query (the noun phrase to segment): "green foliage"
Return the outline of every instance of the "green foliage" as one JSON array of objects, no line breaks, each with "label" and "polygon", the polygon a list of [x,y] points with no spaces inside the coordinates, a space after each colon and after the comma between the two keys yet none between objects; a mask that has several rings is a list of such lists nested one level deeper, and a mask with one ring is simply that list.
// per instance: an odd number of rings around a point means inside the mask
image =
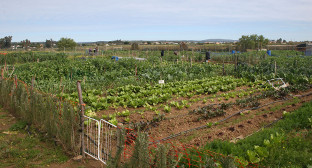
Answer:
[{"label": "green foliage", "polygon": [[240,51],[246,51],[248,49],[261,49],[266,45],[268,44],[269,40],[262,35],[252,34],[254,35],[244,35],[240,38],[238,43],[237,46]]},{"label": "green foliage", "polygon": [[135,42],[131,44],[131,50],[139,50],[139,46],[138,43]]},{"label": "green foliage", "polygon": [[20,42],[20,44],[24,47],[22,48],[28,49],[28,46],[29,48],[31,44],[30,40],[26,39]]},{"label": "green foliage", "polygon": [[[4,65],[5,63],[9,65],[19,64],[20,63],[37,62],[38,59],[40,62],[50,60],[60,61],[65,61],[65,60],[67,57],[68,56],[63,53],[59,53],[41,52],[13,52],[5,55],[1,55],[0,53],[0,65]],[[29,70],[28,68],[27,70]]]},{"label": "green foliage", "polygon": [[180,50],[188,50],[188,46],[185,42],[181,42],[180,45]]},{"label": "green foliage", "polygon": [[[51,164],[56,163],[61,163],[66,162],[69,158],[65,155],[60,146],[56,146],[48,140],[49,143],[42,143],[42,140],[47,140],[40,135],[34,134],[30,137],[25,131],[21,130],[16,134],[0,134],[0,155],[1,163],[0,167],[46,167]],[[21,125],[22,121],[17,122],[14,127],[17,125]]]},{"label": "green foliage", "polygon": [[46,48],[52,48],[53,46],[54,41],[51,39],[50,40],[46,40],[45,45]]},{"label": "green foliage", "polygon": [[[284,119],[275,124],[273,128],[265,129],[237,142],[236,144],[225,141],[216,140],[210,143],[207,143],[204,149],[206,150],[210,150],[228,155],[233,155],[239,158],[247,160],[253,163],[258,163],[265,167],[278,165],[281,167],[286,167],[290,165],[300,167],[305,167],[312,164],[312,162],[310,159],[312,156],[312,143],[309,137],[311,137],[311,124],[309,118],[311,116],[312,102],[305,104],[299,109],[291,113],[287,113]],[[307,130],[306,136],[294,136],[293,132],[301,131],[299,130]]]},{"label": "green foliage", "polygon": [[166,113],[170,113],[171,109],[171,106],[167,105],[164,106],[164,110]]},{"label": "green foliage", "polygon": [[77,134],[79,127],[79,116],[72,105],[67,102],[62,102],[57,98],[39,93],[34,90],[32,90],[23,84],[17,81],[17,87],[14,81],[10,80],[0,80],[0,104],[4,107],[8,109],[18,117],[24,119],[12,127],[13,130],[22,129],[28,123],[40,127],[41,131],[46,132],[48,137],[55,137],[62,142],[63,146],[65,149],[74,153],[78,152],[77,141],[79,141],[78,134]]},{"label": "green foliage", "polygon": [[13,124],[10,128],[10,130],[15,131],[17,131],[25,129],[27,125],[27,122],[23,121],[18,121],[17,123]]},{"label": "green foliage", "polygon": [[195,109],[189,112],[192,114],[198,114],[200,115],[199,119],[208,119],[216,117],[225,115],[224,108],[220,107],[214,107],[211,105],[207,105],[209,106],[199,107],[197,108],[199,109]]},{"label": "green foliage", "polygon": [[149,160],[148,139],[148,135],[145,133],[140,133],[137,138],[135,142],[135,144],[132,156],[129,162],[129,163],[130,164],[125,167],[134,168],[145,168],[150,166],[149,164]]},{"label": "green foliage", "polygon": [[5,36],[4,38],[0,38],[0,49],[9,48],[10,48],[12,44],[11,45],[12,37],[13,36]]},{"label": "green foliage", "polygon": [[[299,90],[306,85],[311,83],[312,79],[312,65],[310,64],[312,57],[301,57],[295,56],[291,57],[283,56],[277,57],[269,57],[263,60],[255,65],[251,65],[243,64],[239,66],[237,71],[232,73],[237,74],[234,76],[246,78],[251,81],[254,82],[258,80],[262,80],[264,81],[278,77],[282,78],[291,85],[295,85],[295,89]],[[277,65],[277,72],[275,75],[275,61]]]},{"label": "green foliage", "polygon": [[158,147],[152,148],[149,145],[148,135],[142,132],[138,133],[136,139],[134,143],[134,148],[133,152],[128,160],[121,162],[122,154],[124,153],[123,149],[124,149],[126,133],[125,129],[120,129],[118,133],[119,138],[117,144],[117,151],[115,156],[110,156],[107,166],[111,168],[134,168],[139,167],[137,168],[155,167],[160,168],[175,167],[179,164],[180,159],[182,158],[182,154],[176,155],[172,153],[167,146],[160,144],[156,146]]},{"label": "green foliage", "polygon": [[[20,65],[15,67],[14,75],[19,76],[17,77],[30,85],[32,76],[36,76],[37,87],[41,90],[47,92],[59,93],[63,91],[66,93],[73,93],[76,89],[76,83],[72,81],[81,80],[87,82],[82,87],[85,89],[91,90],[95,89],[100,91],[104,88],[109,88],[128,85],[143,86],[147,84],[156,84],[161,77],[168,83],[172,82],[193,80],[213,76],[217,68],[217,65],[197,64],[191,67],[186,64],[168,64],[168,66],[163,66],[158,64],[154,66],[151,62],[138,61],[133,59],[122,59],[116,62],[106,58],[98,58],[96,59],[89,59],[84,61],[80,59],[72,60],[67,60],[47,61],[34,64],[32,63]],[[134,75],[135,70],[134,68],[136,64],[138,73],[136,78]],[[131,107],[135,106],[136,102],[134,101]]]},{"label": "green foliage", "polygon": [[59,50],[64,50],[64,48],[68,50],[73,50],[76,46],[77,44],[73,39],[69,38],[65,38],[63,37],[57,42],[57,46]]}]

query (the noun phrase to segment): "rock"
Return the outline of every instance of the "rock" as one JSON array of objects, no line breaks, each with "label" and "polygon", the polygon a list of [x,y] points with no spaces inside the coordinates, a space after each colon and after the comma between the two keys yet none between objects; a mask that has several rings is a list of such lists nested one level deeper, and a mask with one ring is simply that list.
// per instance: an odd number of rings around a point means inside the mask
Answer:
[{"label": "rock", "polygon": [[239,135],[241,136],[236,137],[236,139],[244,139],[243,135]]},{"label": "rock", "polygon": [[77,161],[81,161],[83,157],[82,155],[79,155],[73,158],[72,159],[72,160]]},{"label": "rock", "polygon": [[235,139],[230,140],[231,143],[236,143],[237,140]]}]

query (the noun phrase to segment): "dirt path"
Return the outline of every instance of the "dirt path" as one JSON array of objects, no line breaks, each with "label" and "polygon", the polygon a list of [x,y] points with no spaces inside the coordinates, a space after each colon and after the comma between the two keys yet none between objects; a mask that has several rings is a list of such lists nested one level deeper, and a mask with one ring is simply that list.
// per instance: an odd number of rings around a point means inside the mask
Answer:
[{"label": "dirt path", "polygon": [[39,135],[30,134],[26,129],[27,128],[26,123],[19,121],[7,111],[1,108],[0,109],[0,168],[9,167],[9,168],[18,167],[41,167],[64,168],[78,168],[76,167],[84,168],[95,168],[104,167],[104,165],[100,162],[90,158],[88,158],[83,161],[74,161],[71,156],[66,155],[63,151],[61,147],[56,145],[52,142],[45,139]]}]

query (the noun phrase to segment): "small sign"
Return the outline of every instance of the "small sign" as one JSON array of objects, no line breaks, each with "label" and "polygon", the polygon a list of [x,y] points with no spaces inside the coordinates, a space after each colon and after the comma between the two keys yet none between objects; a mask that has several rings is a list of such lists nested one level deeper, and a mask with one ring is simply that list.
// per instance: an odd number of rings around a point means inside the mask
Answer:
[{"label": "small sign", "polygon": [[159,80],[159,84],[164,84],[164,80]]}]

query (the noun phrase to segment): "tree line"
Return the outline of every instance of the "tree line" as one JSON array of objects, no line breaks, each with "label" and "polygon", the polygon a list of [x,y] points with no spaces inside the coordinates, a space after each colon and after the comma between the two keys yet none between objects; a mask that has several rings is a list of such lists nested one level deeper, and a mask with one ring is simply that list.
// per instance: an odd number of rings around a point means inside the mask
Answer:
[{"label": "tree line", "polygon": [[[54,46],[55,46],[61,50],[65,48],[66,49],[71,49],[71,50],[75,48],[77,44],[73,39],[69,38],[62,38],[58,41],[54,41],[53,39],[47,39],[43,46],[46,48],[54,48]],[[40,46],[44,44],[38,43],[34,43],[29,40],[30,39],[26,39],[14,44],[18,45],[23,48],[27,49],[30,47],[42,47]],[[0,38],[0,49],[8,49],[12,47],[12,36],[6,36],[2,38]]]},{"label": "tree line", "polygon": [[[256,49],[260,50],[264,48],[268,45],[269,41],[269,39],[264,37],[263,35],[251,34],[253,35],[242,35],[242,37],[241,37],[236,45],[236,49],[240,51],[247,51],[248,49],[252,49],[252,50]],[[77,44],[74,40],[70,38],[66,38],[62,37],[59,41],[55,41],[52,39],[46,39],[46,43],[45,41],[44,46],[46,48],[52,48],[56,47],[60,50],[66,49],[67,50],[73,50],[77,45]],[[4,38],[0,38],[0,49],[7,49],[11,47],[12,45],[12,36],[5,36]],[[30,40],[26,39],[18,43],[17,44],[26,49],[30,47],[43,47],[41,43],[31,43]],[[188,47],[183,41],[180,45],[181,50],[182,49],[187,51]],[[134,50],[139,48],[138,44],[134,43],[132,43],[131,49]],[[286,40],[282,40],[281,38],[276,41],[279,43],[286,42]]]}]

